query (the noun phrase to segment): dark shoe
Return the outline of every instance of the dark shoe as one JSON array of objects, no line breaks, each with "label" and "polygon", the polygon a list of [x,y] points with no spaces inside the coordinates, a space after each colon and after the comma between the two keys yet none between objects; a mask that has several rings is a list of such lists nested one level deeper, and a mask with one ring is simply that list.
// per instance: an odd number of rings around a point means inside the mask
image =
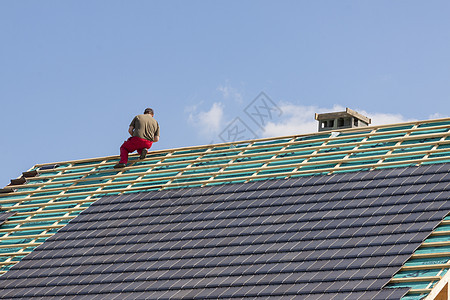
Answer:
[{"label": "dark shoe", "polygon": [[115,165],[114,168],[124,168],[126,165],[127,164],[119,163]]},{"label": "dark shoe", "polygon": [[146,148],[145,148],[141,151],[140,156],[140,158],[141,160],[145,158],[147,154],[148,149]]}]

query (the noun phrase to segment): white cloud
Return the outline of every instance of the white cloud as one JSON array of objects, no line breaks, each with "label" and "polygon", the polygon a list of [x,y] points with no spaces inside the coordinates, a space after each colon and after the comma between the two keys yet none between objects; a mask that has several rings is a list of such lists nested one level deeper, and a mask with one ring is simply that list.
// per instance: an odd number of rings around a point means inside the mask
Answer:
[{"label": "white cloud", "polygon": [[[315,113],[323,113],[345,111],[345,107],[339,105],[335,105],[331,108],[325,108],[314,106],[304,106],[286,102],[279,105],[283,113],[279,119],[268,123],[263,130],[262,137],[270,137],[292,135],[314,133],[318,131],[318,122],[315,118]],[[363,110],[354,109],[358,112],[370,118],[372,122],[371,125],[379,125],[400,123],[414,121],[413,119],[409,119],[399,114],[375,113],[370,113]]]},{"label": "white cloud", "polygon": [[429,119],[437,119],[444,118],[448,118],[448,116],[446,116],[440,113],[435,113],[431,115],[430,114]]},{"label": "white cloud", "polygon": [[309,106],[297,105],[286,102],[279,105],[280,108],[283,112],[279,120],[275,120],[274,122],[268,122],[263,131],[263,136],[266,137],[283,136],[288,135],[305,134],[317,132],[318,128],[318,122],[314,119],[315,113],[320,113],[338,111],[342,111],[346,109],[342,106],[336,105],[331,108],[322,108],[314,106]]},{"label": "white cloud", "polygon": [[224,109],[224,105],[219,102],[215,102],[208,111],[197,111],[199,107],[195,106],[186,109],[189,113],[188,121],[193,126],[198,128],[200,134],[205,135],[209,138],[220,130],[223,123]]},{"label": "white cloud", "polygon": [[236,89],[232,87],[228,84],[225,84],[227,85],[217,87],[217,90],[222,93],[223,98],[226,100],[233,100],[241,104],[243,101],[243,97],[241,93]]},{"label": "white cloud", "polygon": [[[274,137],[316,133],[318,130],[318,122],[315,118],[315,113],[324,113],[345,111],[345,107],[337,104],[331,107],[326,107],[299,105],[288,102],[281,102],[278,105],[282,112],[281,116],[274,119],[266,124],[262,130],[258,130],[255,125],[248,120],[244,120],[248,126],[253,126],[251,129],[257,132],[258,137]],[[226,124],[224,109],[225,105],[221,102],[215,102],[207,109],[198,109],[203,103],[186,108],[188,115],[188,121],[191,126],[195,127],[199,135],[206,139],[215,139],[220,132],[225,128]],[[394,114],[375,112],[367,112],[361,109],[355,108],[356,111],[370,118],[372,122],[370,125],[380,125],[401,123],[415,121],[414,119],[409,119],[400,114]],[[437,114],[433,116],[437,118],[443,117]]]},{"label": "white cloud", "polygon": [[370,114],[370,113],[366,116],[370,117],[372,122],[371,125],[382,125],[389,124],[402,123],[416,121],[416,119],[409,119],[399,114],[390,114],[378,113]]},{"label": "white cloud", "polygon": [[380,125],[392,124],[409,122],[416,121],[415,119],[409,119],[405,117],[400,114],[394,114],[382,113],[374,112],[376,113],[367,112],[363,110],[360,110],[356,109],[359,113],[370,118],[371,120],[371,125],[375,126]]}]

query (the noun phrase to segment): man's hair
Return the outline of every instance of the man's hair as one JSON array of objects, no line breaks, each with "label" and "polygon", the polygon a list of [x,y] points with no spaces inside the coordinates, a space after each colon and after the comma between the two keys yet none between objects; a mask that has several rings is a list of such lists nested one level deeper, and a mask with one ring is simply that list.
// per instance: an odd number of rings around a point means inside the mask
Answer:
[{"label": "man's hair", "polygon": [[146,108],[144,112],[144,114],[149,114],[153,115],[154,113],[153,109],[151,108]]}]

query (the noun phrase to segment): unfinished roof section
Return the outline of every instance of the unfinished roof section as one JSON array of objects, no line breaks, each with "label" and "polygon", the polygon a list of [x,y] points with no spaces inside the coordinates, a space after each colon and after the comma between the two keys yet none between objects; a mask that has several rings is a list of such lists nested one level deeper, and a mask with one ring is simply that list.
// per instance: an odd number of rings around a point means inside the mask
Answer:
[{"label": "unfinished roof section", "polygon": [[331,176],[314,176],[302,178],[164,191],[106,197],[99,200],[0,278],[1,298],[55,297],[74,296],[161,299],[187,298],[191,299],[263,297],[278,299],[299,296],[304,299],[400,299],[408,292],[407,288],[383,289],[388,282],[446,215],[450,209],[449,197],[449,164],[342,174]]}]

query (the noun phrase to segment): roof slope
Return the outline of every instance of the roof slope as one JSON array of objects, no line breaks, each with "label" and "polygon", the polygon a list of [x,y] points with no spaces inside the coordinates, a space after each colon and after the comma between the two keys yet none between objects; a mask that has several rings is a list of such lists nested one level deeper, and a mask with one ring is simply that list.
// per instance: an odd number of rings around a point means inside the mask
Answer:
[{"label": "roof slope", "polygon": [[422,242],[450,211],[448,196],[450,178],[449,173],[450,163],[424,166],[276,180],[258,181],[248,183],[110,196],[98,200],[0,278],[0,299],[73,296],[79,295],[159,299],[192,298],[237,298],[261,296],[274,298],[299,296],[303,299],[400,299],[406,294],[408,288],[382,289]]}]

